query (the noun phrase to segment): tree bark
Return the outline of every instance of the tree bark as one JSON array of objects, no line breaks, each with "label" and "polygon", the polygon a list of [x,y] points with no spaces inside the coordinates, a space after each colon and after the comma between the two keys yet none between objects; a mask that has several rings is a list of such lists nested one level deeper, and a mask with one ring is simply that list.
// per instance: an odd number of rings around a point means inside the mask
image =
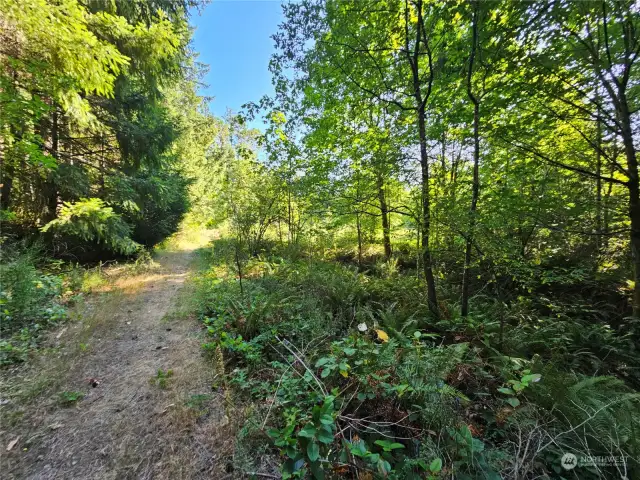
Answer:
[{"label": "tree bark", "polygon": [[429,307],[432,314],[439,319],[439,311],[437,301],[437,296],[432,264],[432,258],[429,244],[430,234],[430,207],[429,168],[426,144],[426,129],[425,122],[424,107],[418,109],[418,117],[420,144],[422,191],[421,189],[422,212],[422,227],[421,231],[422,241],[422,256],[424,273],[427,285],[427,292]]},{"label": "tree bark", "polygon": [[361,267],[362,265],[362,234],[361,223],[360,214],[356,212],[356,222],[357,232],[358,254],[358,266]]},{"label": "tree bark", "polygon": [[[596,256],[599,257],[602,247],[603,221],[602,183],[602,157],[601,153],[602,145],[602,125],[598,107],[598,115],[596,119],[596,193],[596,233],[595,238]],[[596,86],[596,101],[599,106],[600,103],[600,97],[599,90]]]},{"label": "tree bark", "polygon": [[383,242],[386,261],[390,259],[392,252],[390,233],[390,223],[388,207],[384,187],[384,182],[380,173],[377,174],[377,183],[378,197],[380,206],[383,235]]},{"label": "tree bark", "polygon": [[[55,219],[57,215],[58,199],[58,194],[53,173],[52,171],[47,175],[47,179],[44,186],[44,193],[46,200],[46,211],[41,219],[44,225]],[[57,105],[53,104],[51,119],[51,153],[57,164],[59,157],[59,118]]]},{"label": "tree bark", "polygon": [[5,161],[4,156],[0,162],[0,209],[9,210],[11,203],[11,197],[13,182],[13,175],[10,167]]}]

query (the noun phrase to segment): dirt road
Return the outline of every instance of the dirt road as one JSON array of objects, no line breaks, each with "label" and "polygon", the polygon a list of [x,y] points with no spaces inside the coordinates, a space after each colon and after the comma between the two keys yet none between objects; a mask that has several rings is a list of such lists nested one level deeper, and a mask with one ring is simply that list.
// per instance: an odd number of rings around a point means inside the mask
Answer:
[{"label": "dirt road", "polygon": [[[180,311],[191,287],[182,288],[193,266],[196,244],[165,251],[155,259],[158,265],[151,271],[119,279],[103,294],[92,294],[79,311],[79,317],[52,335],[52,346],[28,367],[9,372],[3,383],[0,435],[1,477],[28,479],[225,478],[225,446],[229,441],[224,428],[228,422],[222,407],[221,394],[212,389],[216,369],[201,356],[201,330],[196,320]],[[78,393],[84,396],[74,401]]]}]

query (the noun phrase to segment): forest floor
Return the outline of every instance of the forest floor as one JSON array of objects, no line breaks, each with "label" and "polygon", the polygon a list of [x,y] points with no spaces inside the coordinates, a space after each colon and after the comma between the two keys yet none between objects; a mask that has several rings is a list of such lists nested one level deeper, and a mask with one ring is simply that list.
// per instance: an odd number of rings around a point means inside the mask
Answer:
[{"label": "forest floor", "polygon": [[225,478],[225,458],[233,440],[223,408],[223,394],[212,390],[216,369],[201,355],[202,329],[188,308],[195,288],[189,282],[190,274],[198,269],[199,250],[209,242],[208,238],[177,240],[156,255],[152,264],[143,271],[124,274],[110,272],[114,278],[90,294],[74,308],[74,318],[52,334],[46,348],[31,362],[3,373],[0,393],[0,478],[70,479]]}]

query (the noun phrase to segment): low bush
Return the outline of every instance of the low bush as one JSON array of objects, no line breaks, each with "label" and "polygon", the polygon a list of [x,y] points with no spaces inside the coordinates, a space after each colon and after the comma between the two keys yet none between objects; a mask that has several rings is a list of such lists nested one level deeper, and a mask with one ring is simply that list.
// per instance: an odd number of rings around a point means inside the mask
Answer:
[{"label": "low bush", "polygon": [[36,247],[26,248],[21,245],[4,245],[0,257],[0,367],[25,361],[40,342],[47,330],[67,320],[69,304],[75,300],[79,294],[104,281],[103,277],[97,272],[43,257]]},{"label": "low bush", "polygon": [[5,365],[25,360],[29,352],[35,345],[40,332],[48,327],[66,319],[66,309],[61,305],[60,300],[63,290],[63,280],[62,276],[44,274],[35,267],[36,254],[30,251],[21,254],[5,251],[0,260],[0,365]]},{"label": "low bush", "polygon": [[126,255],[133,254],[139,249],[140,245],[131,239],[132,228],[112,208],[108,206],[99,198],[87,198],[74,202],[64,203],[57,218],[50,222],[42,228],[43,233],[49,232],[55,235],[58,243],[67,240],[80,244],[87,243],[104,244],[108,250]]}]

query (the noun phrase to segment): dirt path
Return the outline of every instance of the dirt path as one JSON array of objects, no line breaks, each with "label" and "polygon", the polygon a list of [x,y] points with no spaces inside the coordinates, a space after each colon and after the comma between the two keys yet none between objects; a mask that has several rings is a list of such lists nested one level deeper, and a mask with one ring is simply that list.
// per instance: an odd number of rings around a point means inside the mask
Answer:
[{"label": "dirt path", "polygon": [[[228,422],[221,407],[220,394],[212,390],[215,368],[201,356],[201,330],[194,318],[185,318],[180,309],[190,287],[183,288],[194,260],[194,248],[182,248],[160,254],[156,259],[159,266],[149,272],[128,277],[116,282],[109,292],[92,296],[80,310],[81,320],[71,323],[54,337],[54,347],[25,372],[19,370],[4,384],[2,413],[0,477],[37,479],[224,478],[225,429]],[[65,406],[60,392],[82,392],[84,397],[70,406]],[[169,372],[166,379],[158,378],[158,370]],[[91,377],[100,382],[95,388],[90,385]],[[16,437],[17,441],[8,452],[8,447]]]}]

